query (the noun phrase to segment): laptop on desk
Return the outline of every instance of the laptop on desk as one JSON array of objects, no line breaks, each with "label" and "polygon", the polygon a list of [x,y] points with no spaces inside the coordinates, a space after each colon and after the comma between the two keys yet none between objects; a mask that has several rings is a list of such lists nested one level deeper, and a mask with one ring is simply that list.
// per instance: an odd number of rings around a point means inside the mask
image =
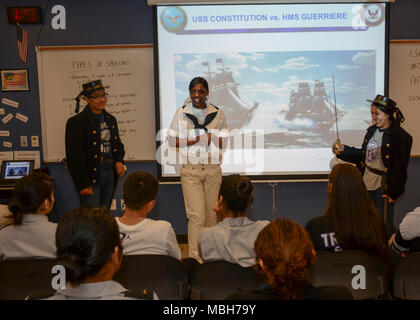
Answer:
[{"label": "laptop on desk", "polygon": [[2,162],[0,183],[0,187],[13,187],[17,180],[32,173],[34,166],[34,160],[5,160]]}]

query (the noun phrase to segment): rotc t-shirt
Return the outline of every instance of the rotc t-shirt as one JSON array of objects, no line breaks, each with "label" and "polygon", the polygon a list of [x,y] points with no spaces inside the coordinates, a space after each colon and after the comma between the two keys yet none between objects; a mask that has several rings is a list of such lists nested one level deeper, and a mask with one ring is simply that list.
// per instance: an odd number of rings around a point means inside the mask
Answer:
[{"label": "rotc t-shirt", "polygon": [[342,251],[342,249],[339,245],[337,241],[332,222],[327,216],[322,216],[314,218],[308,222],[305,228],[308,232],[313,243],[315,251],[320,250],[334,251],[337,252]]}]

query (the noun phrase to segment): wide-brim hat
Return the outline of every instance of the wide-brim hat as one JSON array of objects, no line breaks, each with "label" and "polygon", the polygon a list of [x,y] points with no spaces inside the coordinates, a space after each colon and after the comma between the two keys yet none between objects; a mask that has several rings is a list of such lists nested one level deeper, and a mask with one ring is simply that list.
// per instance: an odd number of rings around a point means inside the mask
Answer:
[{"label": "wide-brim hat", "polygon": [[100,80],[94,80],[96,81],[91,81],[82,85],[83,90],[82,93],[85,96],[90,96],[90,94],[94,91],[102,89],[106,89],[110,87],[108,86],[103,86],[102,81]]},{"label": "wide-brim hat", "polygon": [[374,99],[375,100],[366,100],[369,102],[374,105],[378,106],[381,109],[386,112],[386,110],[391,111],[395,110],[397,103],[391,99],[385,96],[379,94],[378,93]]}]

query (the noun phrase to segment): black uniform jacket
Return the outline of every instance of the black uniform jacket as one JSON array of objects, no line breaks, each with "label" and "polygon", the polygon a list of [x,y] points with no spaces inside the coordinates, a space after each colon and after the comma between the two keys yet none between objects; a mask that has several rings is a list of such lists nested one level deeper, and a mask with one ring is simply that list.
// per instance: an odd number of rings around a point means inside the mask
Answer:
[{"label": "black uniform jacket", "polygon": [[[86,106],[82,112],[68,119],[66,126],[65,141],[67,164],[69,170],[77,190],[79,191],[99,182],[99,171],[101,159],[101,133],[100,124],[95,117],[89,106]],[[116,118],[104,110],[104,118],[110,131],[110,136],[112,148],[112,154],[114,162],[122,162],[125,154],[124,147],[120,139],[117,122]]]},{"label": "black uniform jacket", "polygon": [[[386,179],[387,185],[386,189],[383,193],[389,196],[394,200],[403,194],[407,177],[407,169],[409,161],[413,139],[411,135],[409,134],[401,127],[397,121],[392,121],[389,127],[384,131],[381,148],[381,154],[383,163],[385,167]],[[375,125],[368,128],[361,149],[347,146],[345,148],[337,157],[342,160],[356,164],[363,174],[366,166],[365,163],[365,155],[368,142],[372,138],[377,128]]]}]

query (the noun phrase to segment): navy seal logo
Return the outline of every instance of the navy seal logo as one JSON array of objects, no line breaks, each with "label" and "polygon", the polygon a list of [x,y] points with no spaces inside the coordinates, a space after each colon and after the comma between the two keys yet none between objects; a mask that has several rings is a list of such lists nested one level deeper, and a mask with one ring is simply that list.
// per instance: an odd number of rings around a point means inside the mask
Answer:
[{"label": "navy seal logo", "polygon": [[379,25],[384,21],[385,17],[385,10],[383,5],[381,4],[364,4],[361,9],[361,20],[368,26],[374,27]]},{"label": "navy seal logo", "polygon": [[179,32],[185,28],[187,24],[187,16],[185,12],[182,8],[178,7],[167,7],[161,12],[160,19],[162,25],[166,31],[173,33]]}]

